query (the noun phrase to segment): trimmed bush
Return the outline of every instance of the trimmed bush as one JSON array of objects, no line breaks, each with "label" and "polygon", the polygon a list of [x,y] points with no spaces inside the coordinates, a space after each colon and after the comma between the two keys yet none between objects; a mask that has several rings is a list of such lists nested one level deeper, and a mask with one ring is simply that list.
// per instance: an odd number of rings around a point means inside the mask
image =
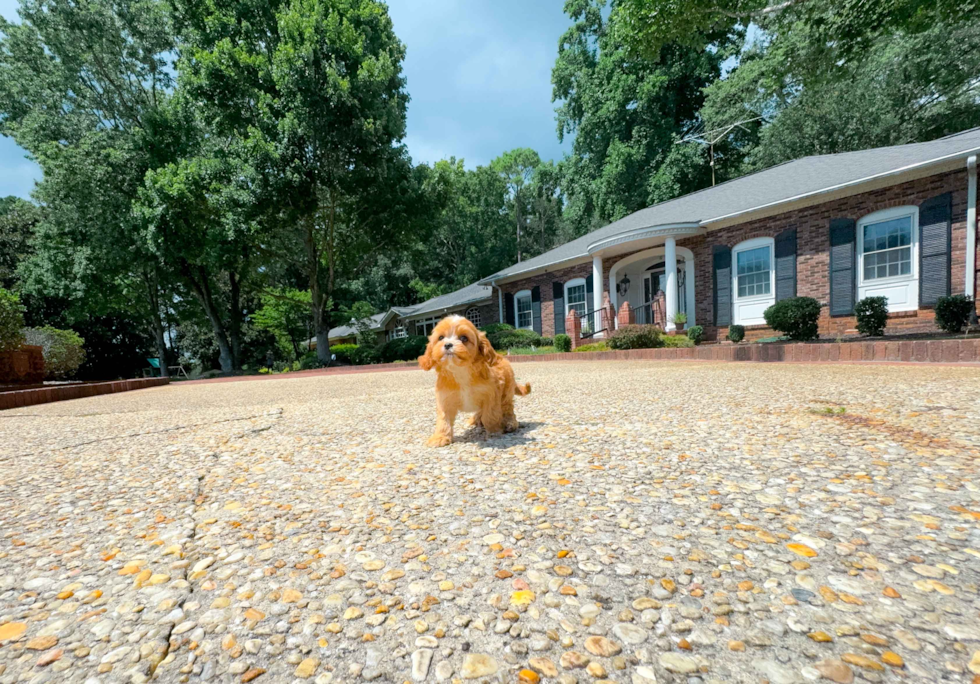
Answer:
[{"label": "trimmed bush", "polygon": [[887,296],[865,297],[855,304],[855,313],[857,321],[857,329],[860,334],[874,337],[883,336],[887,321]]},{"label": "trimmed bush", "polygon": [[85,359],[84,340],[72,330],[62,330],[48,326],[40,328],[24,328],[26,344],[42,346],[45,366],[45,376],[50,379],[64,379],[72,376]]},{"label": "trimmed bush", "polygon": [[744,339],[745,333],[745,329],[743,325],[734,324],[729,326],[727,337],[729,340],[736,344],[740,343]]},{"label": "trimmed bush", "polygon": [[420,355],[424,354],[427,344],[427,338],[424,336],[416,335],[403,338],[389,340],[381,347],[380,354],[383,363],[390,363],[398,361],[415,361]]},{"label": "trimmed bush", "polygon": [[657,348],[665,345],[658,327],[650,325],[626,325],[621,327],[612,334],[608,341],[609,347],[615,350]]},{"label": "trimmed bush", "polygon": [[566,353],[571,351],[571,338],[565,334],[559,334],[554,337],[554,345],[557,351],[560,352]]},{"label": "trimmed bush", "polygon": [[954,295],[938,298],[935,310],[935,318],[937,326],[945,332],[952,334],[960,333],[969,322],[971,314],[974,309],[973,299],[965,295]]},{"label": "trimmed bush", "polygon": [[381,362],[381,354],[379,348],[366,345],[359,345],[349,353],[350,362],[354,365],[367,365],[376,364]]},{"label": "trimmed bush", "polygon": [[337,363],[352,364],[351,355],[359,346],[355,344],[340,344],[329,347],[331,354],[335,355]]},{"label": "trimmed bush", "polygon": [[539,341],[537,346],[542,347],[550,347],[554,346],[554,342],[553,338],[541,337]]},{"label": "trimmed bush", "polygon": [[692,341],[695,345],[699,345],[703,339],[704,331],[703,327],[699,325],[691,326],[687,331],[687,338]]},{"label": "trimmed bush", "polygon": [[323,364],[319,360],[315,351],[313,352],[308,352],[301,357],[299,361],[299,368],[302,370],[309,370],[323,367]]},{"label": "trimmed bush", "polygon": [[789,339],[797,341],[808,341],[818,338],[818,321],[820,310],[819,302],[815,298],[805,297],[793,297],[778,302],[765,310],[764,317],[767,325],[773,329],[786,335]]},{"label": "trimmed bush", "polygon": [[488,339],[495,350],[504,350],[516,347],[540,346],[541,336],[533,330],[521,329],[511,329],[487,334]]},{"label": "trimmed bush", "polygon": [[514,326],[504,323],[493,323],[479,329],[488,335],[499,332],[507,330],[514,330]]},{"label": "trimmed bush", "polygon": [[678,335],[668,335],[662,337],[665,348],[691,348],[695,346],[695,342],[689,337]]},{"label": "trimmed bush", "polygon": [[0,352],[17,350],[24,342],[24,320],[23,315],[24,309],[17,295],[7,290],[0,288]]},{"label": "trimmed bush", "polygon": [[605,342],[598,342],[596,343],[592,343],[581,346],[575,349],[574,352],[599,352],[610,351],[609,345]]}]

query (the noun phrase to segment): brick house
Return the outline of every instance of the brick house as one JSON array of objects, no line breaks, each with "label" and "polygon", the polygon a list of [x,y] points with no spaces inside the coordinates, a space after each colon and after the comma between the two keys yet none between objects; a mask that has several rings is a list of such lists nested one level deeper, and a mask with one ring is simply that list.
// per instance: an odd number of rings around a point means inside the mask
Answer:
[{"label": "brick house", "polygon": [[813,297],[821,303],[820,332],[827,337],[855,332],[854,303],[867,296],[888,297],[888,333],[934,330],[934,307],[939,296],[963,293],[976,298],[976,157],[980,150],[980,128],[930,142],[799,159],[638,211],[613,223],[538,256],[503,269],[476,284],[493,288],[493,305],[482,304],[483,309],[520,328],[530,328],[548,337],[565,331],[567,315],[575,309],[586,335],[602,336],[621,321],[656,322],[671,330],[675,313],[686,313],[686,326],[702,325],[708,340],[724,339],[729,324],[745,325],[748,340],[770,335],[762,313],[777,300],[799,295]]}]

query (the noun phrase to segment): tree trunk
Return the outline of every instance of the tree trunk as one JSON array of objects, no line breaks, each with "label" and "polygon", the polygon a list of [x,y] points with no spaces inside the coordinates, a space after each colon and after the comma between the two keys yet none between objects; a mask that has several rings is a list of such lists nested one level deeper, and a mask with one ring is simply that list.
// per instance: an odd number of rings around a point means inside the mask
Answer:
[{"label": "tree trunk", "polygon": [[234,357],[224,324],[214,303],[206,270],[202,266],[197,267],[197,278],[189,265],[185,264],[182,269],[183,274],[203,309],[212,327],[219,350],[219,361],[222,372],[230,372],[234,370]]},{"label": "tree trunk", "polygon": [[242,343],[241,339],[242,313],[240,289],[240,282],[235,272],[229,272],[230,294],[230,313],[228,329],[233,366],[235,370],[240,370],[242,366]]},{"label": "tree trunk", "polygon": [[314,294],[312,310],[314,327],[317,343],[317,357],[319,362],[324,365],[329,365],[331,361],[328,334],[330,328],[322,297],[317,287],[317,292]]},{"label": "tree trunk", "polygon": [[166,357],[165,331],[161,315],[158,280],[155,269],[151,277],[144,268],[143,274],[151,309],[150,314],[150,321],[155,340],[161,377],[169,377],[169,369]]}]

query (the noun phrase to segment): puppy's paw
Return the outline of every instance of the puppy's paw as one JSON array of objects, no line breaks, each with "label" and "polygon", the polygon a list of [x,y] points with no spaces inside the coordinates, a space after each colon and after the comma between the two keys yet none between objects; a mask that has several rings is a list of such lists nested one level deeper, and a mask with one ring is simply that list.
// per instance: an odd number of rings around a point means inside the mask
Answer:
[{"label": "puppy's paw", "polygon": [[452,444],[452,437],[442,434],[434,434],[426,441],[426,446],[435,448],[442,447]]},{"label": "puppy's paw", "polygon": [[516,418],[505,421],[504,431],[508,433],[514,432],[518,430],[520,426]]}]

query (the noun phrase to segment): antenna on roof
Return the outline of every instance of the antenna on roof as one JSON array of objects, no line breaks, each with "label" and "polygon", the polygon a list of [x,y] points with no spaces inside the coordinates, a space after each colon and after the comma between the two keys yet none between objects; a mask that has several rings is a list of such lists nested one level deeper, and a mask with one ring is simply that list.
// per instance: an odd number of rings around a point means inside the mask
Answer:
[{"label": "antenna on roof", "polygon": [[726,126],[698,133],[692,133],[679,140],[676,144],[691,142],[695,142],[709,146],[710,163],[712,178],[712,186],[716,185],[715,174],[714,145],[727,136],[730,132],[736,128],[742,128],[747,131],[744,125],[764,118],[761,116],[736,122]]}]

